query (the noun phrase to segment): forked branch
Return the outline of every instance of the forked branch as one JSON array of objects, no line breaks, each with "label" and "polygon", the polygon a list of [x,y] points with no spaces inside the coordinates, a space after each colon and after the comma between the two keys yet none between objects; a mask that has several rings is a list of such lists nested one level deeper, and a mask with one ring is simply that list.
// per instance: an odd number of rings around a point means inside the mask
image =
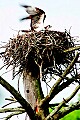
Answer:
[{"label": "forked branch", "polygon": [[68,98],[64,99],[63,100],[53,111],[53,112],[50,113],[46,118],[46,120],[49,120],[50,118],[54,118],[54,115],[56,115],[62,107],[64,105],[70,101],[76,94],[80,88],[80,85],[78,85],[73,92]]},{"label": "forked branch", "polygon": [[45,106],[46,104],[47,103],[48,103],[53,99],[55,91],[58,87],[58,86],[66,76],[70,71],[78,59],[79,55],[78,52],[70,64],[66,69],[62,75],[53,86],[50,91],[49,94],[50,95],[48,95],[41,101],[41,105],[39,106]]},{"label": "forked branch", "polygon": [[31,120],[36,120],[36,117],[34,112],[32,108],[28,102],[22,97],[20,93],[16,92],[18,91],[14,89],[16,88],[13,87],[6,81],[0,76],[0,84],[10,92],[21,105],[24,110],[25,108],[25,110],[29,116]]}]

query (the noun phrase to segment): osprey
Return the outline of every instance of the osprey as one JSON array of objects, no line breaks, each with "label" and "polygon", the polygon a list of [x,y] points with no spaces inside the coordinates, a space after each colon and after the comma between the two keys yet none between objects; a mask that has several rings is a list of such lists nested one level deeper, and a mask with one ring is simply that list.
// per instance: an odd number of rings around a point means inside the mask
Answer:
[{"label": "osprey", "polygon": [[36,7],[34,7],[26,5],[22,5],[20,6],[24,7],[26,11],[26,12],[30,15],[26,17],[21,19],[22,22],[22,20],[31,19],[31,23],[30,26],[32,31],[37,30],[37,28],[41,27],[42,26],[43,26],[44,21],[46,17],[45,12],[43,10]]}]

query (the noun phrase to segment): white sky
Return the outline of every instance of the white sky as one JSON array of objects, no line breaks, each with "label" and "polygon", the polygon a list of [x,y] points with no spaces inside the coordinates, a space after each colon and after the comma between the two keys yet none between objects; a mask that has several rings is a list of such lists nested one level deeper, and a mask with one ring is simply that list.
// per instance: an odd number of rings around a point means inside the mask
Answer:
[{"label": "white sky", "polygon": [[[0,0],[0,42],[3,41],[7,42],[11,36],[12,38],[14,34],[15,35],[18,33],[15,30],[26,29],[30,28],[29,27],[29,21],[20,22],[19,19],[26,16],[27,14],[24,9],[20,7],[20,4],[23,4],[35,6],[40,8],[44,10],[45,11],[47,16],[45,20],[45,26],[49,24],[51,25],[53,30],[62,31],[65,29],[69,30],[72,25],[71,31],[71,35],[74,36],[79,36],[80,38],[80,0]],[[70,91],[73,91],[74,86],[72,86],[70,90],[62,93],[64,96],[66,92],[66,97]],[[11,75],[11,73],[6,74],[8,75],[4,75],[5,80],[6,79],[8,79],[12,78]],[[12,83],[15,87],[14,81],[9,82]],[[1,75],[3,71],[2,71],[0,75]],[[8,94],[7,92],[6,97]],[[14,30],[12,30],[13,28]],[[3,94],[5,94],[4,92]],[[2,63],[1,64],[2,66]],[[17,89],[17,86],[16,87]],[[62,97],[63,99],[63,96]]]},{"label": "white sky", "polygon": [[[46,13],[47,16],[45,20],[45,25],[51,24],[52,25],[54,30],[57,30],[64,31],[65,27],[68,31],[71,26],[72,26],[72,27],[71,31],[72,35],[79,36],[80,34],[80,26],[79,28],[80,24],[80,1],[78,0],[65,0],[67,1],[61,0],[46,0],[48,1],[44,0],[45,1],[41,0],[18,0],[14,1],[10,0],[0,0],[0,38],[2,41],[7,40],[12,36],[14,36],[12,35],[17,33],[14,30],[24,29],[28,28],[29,26],[28,22],[24,21],[25,22],[20,22],[19,19],[27,15],[24,9],[20,7],[20,4],[25,4],[39,7],[43,9]],[[5,34],[5,35],[3,34],[4,32]],[[13,30],[11,29],[15,29]]]}]

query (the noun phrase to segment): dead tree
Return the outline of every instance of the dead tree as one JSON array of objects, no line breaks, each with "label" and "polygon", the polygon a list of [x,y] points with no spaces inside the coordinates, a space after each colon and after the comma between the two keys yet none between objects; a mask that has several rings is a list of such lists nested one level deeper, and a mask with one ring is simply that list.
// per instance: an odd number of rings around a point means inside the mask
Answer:
[{"label": "dead tree", "polygon": [[[27,112],[31,120],[57,120],[63,117],[70,112],[76,109],[80,109],[80,101],[79,101],[72,106],[66,105],[69,101],[73,98],[80,88],[80,75],[79,70],[80,72],[79,62],[80,64],[79,57],[79,53],[80,47],[79,45],[75,45],[75,42],[73,37],[71,37],[70,33],[65,30],[64,32],[47,30],[43,30],[43,31],[36,32],[26,31],[21,35],[18,34],[15,38],[10,38],[9,42],[4,46],[0,47],[5,49],[5,51],[1,53],[0,54],[4,61],[4,66],[9,67],[9,66],[13,66],[13,79],[17,74],[22,74],[23,76],[23,82],[24,88],[25,98],[27,102],[23,102],[26,101],[22,98],[23,103],[20,101],[18,97],[11,92],[17,101],[22,105],[20,109],[22,110],[20,111],[17,107],[16,109],[21,114],[20,112]],[[50,106],[51,108],[50,101],[55,98],[56,95],[73,83],[77,83],[78,85],[73,92],[67,99],[65,95],[63,98],[63,101],[57,104],[58,103],[53,103],[52,108],[53,106],[53,110],[50,114],[49,111]],[[46,83],[47,87],[50,87],[50,91],[45,98],[41,87],[41,81],[43,81]],[[50,80],[51,80],[55,81],[55,85],[54,83],[52,87],[49,85]],[[3,85],[1,81],[0,83],[8,90],[7,86]],[[64,105],[65,106],[65,110],[61,110],[61,109]],[[47,76],[50,76],[50,78],[47,82]],[[18,71],[15,71],[17,67]],[[17,95],[19,94],[18,92]],[[26,106],[27,108],[24,107]]]}]

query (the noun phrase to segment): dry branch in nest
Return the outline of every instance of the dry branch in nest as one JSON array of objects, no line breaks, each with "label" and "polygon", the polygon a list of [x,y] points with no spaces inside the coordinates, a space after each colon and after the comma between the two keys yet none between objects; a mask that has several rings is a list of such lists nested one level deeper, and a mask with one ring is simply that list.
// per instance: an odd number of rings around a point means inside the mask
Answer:
[{"label": "dry branch in nest", "polygon": [[[71,62],[75,55],[75,51],[68,52],[64,52],[64,50],[68,49],[75,46],[74,45],[73,39],[67,31],[65,29],[65,32],[55,31],[47,30],[43,30],[45,31],[33,32],[25,32],[24,34],[20,35],[19,34],[15,37],[10,39],[9,41],[10,42],[5,45],[5,52],[0,55],[4,58],[4,65],[8,66],[7,67],[7,68],[12,65],[15,75],[23,71],[25,67],[28,72],[30,71],[34,76],[38,73],[39,73],[39,66],[43,65],[42,66],[42,70],[44,74],[48,74],[49,73],[53,74],[54,69],[58,70],[60,74],[61,73],[62,75],[62,68],[60,67],[61,65],[66,66],[68,66],[70,62]],[[15,68],[18,67],[19,69],[18,73],[16,73]]]}]

